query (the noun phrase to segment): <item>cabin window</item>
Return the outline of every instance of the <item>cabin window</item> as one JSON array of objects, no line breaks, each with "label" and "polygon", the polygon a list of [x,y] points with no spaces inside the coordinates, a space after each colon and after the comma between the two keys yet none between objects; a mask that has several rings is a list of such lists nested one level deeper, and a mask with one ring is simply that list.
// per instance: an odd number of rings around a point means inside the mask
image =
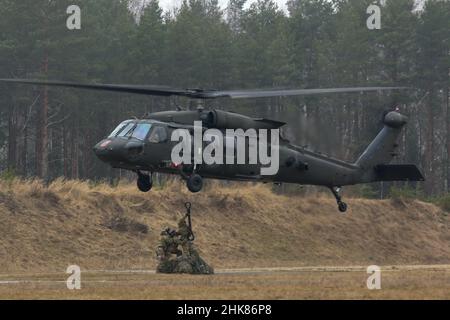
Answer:
[{"label": "cabin window", "polygon": [[142,123],[137,125],[133,132],[132,137],[141,140],[145,140],[145,138],[150,130],[152,125],[147,123]]},{"label": "cabin window", "polygon": [[168,137],[167,131],[165,127],[159,126],[155,126],[152,131],[149,138],[149,142],[154,143],[161,143],[167,141]]}]

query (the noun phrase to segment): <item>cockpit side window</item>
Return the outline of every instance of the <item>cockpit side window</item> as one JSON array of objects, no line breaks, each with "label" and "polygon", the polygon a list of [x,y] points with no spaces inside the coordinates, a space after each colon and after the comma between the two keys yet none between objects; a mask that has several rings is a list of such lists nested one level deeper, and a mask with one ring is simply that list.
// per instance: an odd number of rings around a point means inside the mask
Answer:
[{"label": "cockpit side window", "polygon": [[116,136],[121,137],[127,136],[134,127],[135,125],[134,123],[131,123],[127,124],[123,130]]},{"label": "cockpit side window", "polygon": [[162,143],[166,141],[167,141],[168,137],[167,129],[165,127],[159,126],[155,126],[152,131],[149,138],[149,142],[154,143]]},{"label": "cockpit side window", "polygon": [[140,140],[144,140],[150,130],[152,125],[147,123],[142,123],[137,125],[133,132],[132,137]]}]

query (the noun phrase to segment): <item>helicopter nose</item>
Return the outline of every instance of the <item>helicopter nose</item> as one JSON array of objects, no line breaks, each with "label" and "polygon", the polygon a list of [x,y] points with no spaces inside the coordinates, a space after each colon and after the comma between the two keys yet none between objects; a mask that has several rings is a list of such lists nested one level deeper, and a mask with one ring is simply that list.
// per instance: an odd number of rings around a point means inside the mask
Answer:
[{"label": "helicopter nose", "polygon": [[113,162],[119,160],[118,157],[119,155],[116,149],[118,149],[113,147],[113,141],[109,139],[100,142],[94,146],[93,150],[96,155],[101,161],[106,162]]},{"label": "helicopter nose", "polygon": [[131,160],[143,153],[144,148],[144,144],[140,141],[129,141],[125,146],[125,151],[128,159],[129,158]]},{"label": "helicopter nose", "polygon": [[123,162],[135,161],[138,157],[143,151],[144,144],[140,141],[136,141],[132,140],[126,142],[122,140],[108,139],[102,141],[95,145],[93,149],[95,154],[101,161],[106,162],[112,164],[125,163]]}]

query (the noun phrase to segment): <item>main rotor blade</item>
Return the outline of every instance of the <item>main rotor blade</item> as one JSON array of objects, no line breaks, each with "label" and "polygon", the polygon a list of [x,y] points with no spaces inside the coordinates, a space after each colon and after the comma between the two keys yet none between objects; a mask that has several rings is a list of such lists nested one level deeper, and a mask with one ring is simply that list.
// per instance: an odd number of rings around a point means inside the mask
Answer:
[{"label": "main rotor blade", "polygon": [[66,87],[70,88],[94,90],[118,92],[127,93],[148,95],[159,96],[169,96],[178,95],[182,96],[189,92],[185,90],[177,89],[165,86],[152,86],[130,85],[108,84],[86,84],[70,82],[52,81],[29,80],[23,79],[0,79],[0,82],[21,84],[30,85],[50,86],[61,87]]},{"label": "main rotor blade", "polygon": [[222,91],[212,90],[190,89],[179,89],[166,86],[127,85],[113,84],[86,84],[69,82],[53,81],[47,81],[20,79],[0,79],[0,82],[33,85],[64,87],[83,89],[107,91],[127,93],[157,96],[181,96],[196,99],[214,99],[223,98],[240,99],[261,98],[280,97],[295,96],[314,95],[338,93],[349,93],[379,91],[387,91],[409,89],[404,87],[365,87],[343,88],[313,89],[288,89],[278,90],[274,89],[268,90],[240,90]]},{"label": "main rotor blade", "polygon": [[226,97],[234,99],[264,98],[276,97],[299,96],[343,93],[371,92],[372,91],[389,91],[407,89],[409,89],[405,87],[356,87],[352,88],[338,88],[318,89],[314,89],[270,90],[253,90],[231,91],[222,91],[214,92],[208,95],[212,98]]}]

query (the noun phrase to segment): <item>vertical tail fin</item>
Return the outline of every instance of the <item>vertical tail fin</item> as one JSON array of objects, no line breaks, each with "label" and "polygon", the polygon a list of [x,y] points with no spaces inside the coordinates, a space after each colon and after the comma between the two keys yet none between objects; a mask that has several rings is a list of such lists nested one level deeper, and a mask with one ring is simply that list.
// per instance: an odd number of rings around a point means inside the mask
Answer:
[{"label": "vertical tail fin", "polygon": [[407,121],[406,117],[397,112],[389,112],[384,119],[384,127],[382,130],[357,161],[356,164],[362,171],[366,173],[363,180],[367,182],[384,181],[424,181],[424,177],[418,168],[413,165],[388,165],[395,158],[398,145],[398,138]]},{"label": "vertical tail fin", "polygon": [[379,165],[387,164],[391,162],[395,156],[398,145],[397,141],[402,129],[407,122],[407,118],[399,113],[397,112],[390,112],[385,117],[383,122],[385,126],[356,162],[356,165],[365,171],[373,168]]}]

